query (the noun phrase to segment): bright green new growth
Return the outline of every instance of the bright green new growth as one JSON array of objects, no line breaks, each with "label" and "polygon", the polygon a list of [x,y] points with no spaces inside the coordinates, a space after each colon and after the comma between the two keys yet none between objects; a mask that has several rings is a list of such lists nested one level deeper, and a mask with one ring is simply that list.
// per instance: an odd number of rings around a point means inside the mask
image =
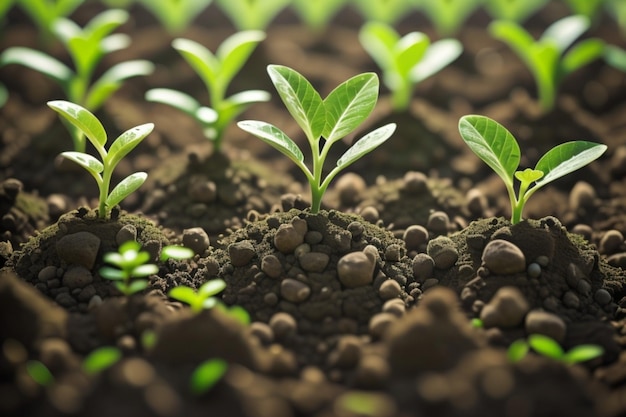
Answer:
[{"label": "bright green new growth", "polygon": [[75,162],[89,172],[96,181],[99,189],[99,217],[105,219],[112,208],[142,185],[147,177],[147,173],[141,172],[133,173],[124,179],[109,193],[111,178],[114,170],[118,163],[146,137],[153,129],[154,125],[150,123],[137,126],[128,130],[120,135],[111,145],[107,151],[105,147],[107,140],[107,135],[100,121],[88,110],[74,103],[60,100],[47,102],[48,106],[58,113],[65,120],[78,131],[84,134],[99,154],[101,161],[86,153],[74,151],[62,152],[62,156]]},{"label": "bright green new growth", "polygon": [[486,0],[485,6],[491,17],[496,19],[519,22],[522,22],[547,4],[549,0]]},{"label": "bright green new growth", "polygon": [[576,15],[563,18],[555,22],[547,28],[537,42],[521,25],[511,21],[494,21],[489,26],[489,30],[494,37],[508,44],[511,49],[521,58],[532,73],[537,85],[539,102],[544,111],[549,111],[554,107],[558,86],[567,75],[598,58],[602,56],[604,49],[604,42],[596,38],[586,39],[574,44],[575,40],[583,34],[589,27],[589,19],[583,16]]},{"label": "bright green new growth", "polygon": [[388,24],[392,24],[399,20],[404,15],[411,10],[412,6],[409,1],[405,0],[352,0],[352,4],[356,7],[367,22],[379,22]]},{"label": "bright green new growth", "polygon": [[428,18],[435,27],[438,34],[442,36],[449,36],[457,32],[463,23],[478,7],[482,2],[482,0],[412,0],[416,5]]},{"label": "bright green new growth", "polygon": [[212,0],[138,0],[144,7],[152,13],[166,30],[171,34],[178,34],[184,31],[195,18],[212,4]]},{"label": "bright green new growth", "polygon": [[345,4],[349,0],[318,0],[314,1],[308,0],[292,0],[291,6],[308,28],[313,30],[319,32],[328,25],[328,23],[332,18]]},{"label": "bright green new growth", "polygon": [[110,346],[104,346],[93,351],[84,358],[82,365],[83,370],[90,375],[94,375],[102,372],[116,363],[121,359],[122,353],[119,348]]},{"label": "bright green new growth", "polygon": [[227,90],[233,78],[241,69],[259,42],[266,38],[262,31],[245,31],[236,33],[225,40],[218,48],[215,54],[202,45],[194,41],[180,38],[173,41],[172,46],[178,51],[204,82],[208,92],[211,107],[204,106],[188,94],[176,90],[161,88],[149,90],[146,94],[146,100],[167,104],[188,114],[203,127],[204,135],[213,142],[216,150],[221,150],[224,131],[236,117],[253,103],[268,101],[270,97],[269,93],[259,90],[248,90],[226,97]]},{"label": "bright green new growth", "polygon": [[206,282],[198,288],[197,292],[192,288],[185,286],[179,286],[174,288],[169,291],[168,296],[172,298],[185,303],[189,305],[193,313],[198,314],[204,309],[210,309],[217,305],[219,301],[215,296],[226,288],[226,282],[221,279],[214,279]]},{"label": "bright green new growth", "polygon": [[[511,223],[515,224],[521,221],[524,206],[530,196],[542,187],[551,182],[583,167],[601,156],[607,149],[606,145],[583,141],[577,141],[567,142],[556,146],[543,155],[537,163],[534,169],[518,170],[521,155],[519,146],[516,140],[508,130],[495,121],[486,117],[477,115],[468,115],[461,118],[459,122],[460,135],[471,150],[501,177],[505,184],[510,200],[512,212]],[[514,178],[520,181],[518,192],[516,197],[514,183]]]},{"label": "bright green new growth", "polygon": [[76,8],[84,2],[84,0],[57,0],[53,1],[47,0],[20,0],[16,2],[30,17],[35,23],[38,28],[41,35],[45,42],[49,42],[52,32],[52,24],[59,18],[69,16]]},{"label": "bright green new growth", "polygon": [[54,377],[50,371],[47,366],[40,361],[36,360],[30,360],[26,362],[26,371],[29,376],[39,385],[43,387],[47,387],[52,385],[55,381]]},{"label": "bright green new growth", "polygon": [[413,91],[415,85],[439,71],[456,59],[462,53],[462,45],[459,41],[452,39],[446,39],[431,43],[427,35],[420,32],[411,32],[401,37],[394,28],[384,23],[369,22],[362,27],[359,33],[359,39],[361,44],[382,70],[383,74],[383,81],[392,94],[392,106],[397,111],[406,110],[409,106]]},{"label": "bright green new growth", "polygon": [[190,382],[190,388],[193,394],[197,395],[201,395],[207,392],[219,382],[228,369],[228,363],[221,359],[209,359],[198,365],[192,374]]},{"label": "bright green new growth", "polygon": [[304,164],[304,155],[296,143],[277,127],[262,121],[242,121],[237,124],[240,128],[256,136],[276,149],[292,160],[304,173],[311,187],[312,202],[311,213],[317,213],[320,209],[322,197],[332,179],[342,170],[386,141],[395,131],[396,125],[392,123],[381,127],[371,132],[356,142],[340,157],[335,167],[322,179],[322,172],[325,160],[331,147],[340,140],[353,131],[367,118],[374,108],[378,98],[379,80],[375,73],[364,73],[351,78],[337,86],[324,100],[304,76],[290,68],[278,65],[268,65],[268,72],[275,87],[288,110],[305,134],[311,150],[313,161],[313,171]]},{"label": "bright green new growth", "polygon": [[540,334],[532,334],[528,336],[527,341],[522,339],[517,340],[510,345],[506,354],[511,362],[517,362],[524,358],[531,347],[537,353],[543,356],[568,364],[580,363],[600,357],[604,354],[604,350],[601,346],[593,344],[585,344],[576,346],[566,352],[553,338]]},{"label": "bright green new growth", "polygon": [[[108,54],[127,47],[131,39],[125,34],[109,34],[128,20],[128,13],[122,10],[108,10],[94,17],[83,29],[69,19],[61,18],[54,21],[52,28],[67,49],[74,64],[74,71],[60,61],[42,52],[24,47],[12,47],[5,50],[0,56],[0,66],[11,64],[19,64],[39,72],[56,81],[62,88],[68,101],[78,104],[93,112],[97,111],[108,98],[121,87],[123,81],[131,77],[151,74],[155,65],[145,60],[132,60],[119,63],[111,67],[92,83],[94,72],[99,62]],[[83,134],[78,130],[71,129],[75,152],[84,152],[86,143]]]},{"label": "bright green new growth", "polygon": [[216,0],[224,15],[225,13],[238,30],[264,30],[279,13],[288,6],[291,0]]}]

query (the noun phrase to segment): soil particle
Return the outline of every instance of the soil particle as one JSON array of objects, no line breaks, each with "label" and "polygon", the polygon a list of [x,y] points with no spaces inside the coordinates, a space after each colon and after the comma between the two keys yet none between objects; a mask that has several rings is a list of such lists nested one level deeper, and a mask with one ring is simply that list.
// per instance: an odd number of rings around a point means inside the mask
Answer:
[{"label": "soil particle", "polygon": [[241,241],[229,245],[228,250],[231,261],[234,266],[242,266],[247,264],[254,257],[255,253],[253,245],[250,241]]},{"label": "soil particle", "polygon": [[490,242],[486,245],[483,252],[482,259],[485,267],[491,272],[498,275],[507,275],[520,273],[526,270],[526,260],[523,252],[514,244],[504,240],[497,239]]},{"label": "soil particle", "polygon": [[495,327],[509,328],[518,326],[522,323],[526,314],[530,309],[529,305],[521,291],[515,287],[502,287],[496,292],[494,296],[483,308],[480,315],[480,318],[486,328]]},{"label": "soil particle", "polygon": [[560,343],[564,343],[567,328],[564,320],[560,317],[558,315],[541,310],[532,310],[526,315],[525,322],[525,330],[527,334],[542,334],[550,337]]},{"label": "soil particle", "polygon": [[309,286],[302,282],[294,279],[288,278],[281,282],[280,292],[282,297],[288,301],[295,303],[300,303],[306,300],[311,294],[311,290]]},{"label": "soil particle", "polygon": [[435,265],[435,263],[432,257],[425,253],[419,253],[413,258],[412,267],[413,271],[413,275],[416,281],[422,283],[426,280],[432,277],[433,272]]},{"label": "soil particle", "polygon": [[407,251],[424,251],[429,238],[428,230],[424,226],[418,225],[411,225],[405,229],[402,237],[405,243]]},{"label": "soil particle", "polygon": [[337,271],[339,279],[343,285],[349,288],[355,288],[370,284],[373,279],[373,275],[375,264],[364,252],[352,252],[341,257],[337,264]]},{"label": "soil particle", "polygon": [[92,269],[96,261],[101,243],[101,239],[97,236],[89,232],[77,232],[77,233],[65,235],[59,239],[56,245],[57,252],[60,258],[65,264],[82,266],[89,270]]},{"label": "soil particle", "polygon": [[429,241],[427,248],[427,254],[433,259],[435,267],[438,269],[445,270],[450,268],[455,264],[458,259],[459,254],[451,239],[445,236],[440,236]]},{"label": "soil particle", "polygon": [[193,250],[197,254],[202,254],[209,249],[210,245],[210,240],[208,234],[200,227],[192,227],[194,228],[184,229],[182,233],[182,242],[184,246],[189,248]]},{"label": "soil particle", "polygon": [[89,269],[82,266],[75,266],[69,268],[63,275],[62,281],[63,285],[67,287],[71,290],[78,288],[82,288],[92,283],[93,281],[93,277]]},{"label": "soil particle", "polygon": [[275,235],[274,240],[274,245],[281,253],[286,254],[292,253],[296,248],[304,242],[304,233],[300,233],[292,224],[282,224],[279,228]]}]

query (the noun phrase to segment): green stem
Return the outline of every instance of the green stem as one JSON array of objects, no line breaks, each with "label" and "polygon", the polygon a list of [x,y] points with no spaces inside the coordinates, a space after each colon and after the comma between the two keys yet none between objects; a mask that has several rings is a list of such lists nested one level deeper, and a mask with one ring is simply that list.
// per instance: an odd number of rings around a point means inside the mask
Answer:
[{"label": "green stem", "polygon": [[112,170],[106,164],[103,171],[102,183],[99,186],[99,218],[104,219],[106,218],[107,212],[106,202],[108,195],[112,174]]},{"label": "green stem", "polygon": [[392,94],[391,98],[393,110],[397,112],[403,111],[408,109],[411,101],[413,91],[409,82],[403,82],[399,87],[391,90]]}]

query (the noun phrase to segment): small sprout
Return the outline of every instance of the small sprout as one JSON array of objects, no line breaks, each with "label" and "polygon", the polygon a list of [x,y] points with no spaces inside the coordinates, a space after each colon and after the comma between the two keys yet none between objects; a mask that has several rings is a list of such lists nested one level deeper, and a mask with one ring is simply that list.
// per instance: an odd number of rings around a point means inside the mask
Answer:
[{"label": "small sprout", "polygon": [[317,32],[319,32],[326,27],[332,18],[345,4],[349,0],[318,0],[314,1],[308,0],[292,0],[291,6],[307,27]]},{"label": "small sprout", "polygon": [[377,394],[370,391],[348,391],[338,396],[334,403],[334,407],[335,415],[345,415],[367,417],[372,417],[384,415],[396,415],[389,411],[394,409],[394,403],[383,394]]},{"label": "small sprout", "polygon": [[83,370],[90,375],[94,375],[102,372],[118,362],[122,356],[120,349],[109,346],[104,346],[93,351],[85,357],[82,364]]},{"label": "small sprout", "polygon": [[147,100],[169,105],[191,116],[203,129],[205,137],[213,142],[214,146],[217,151],[221,150],[224,131],[238,115],[254,103],[268,101],[270,97],[269,93],[259,90],[248,90],[226,97],[229,86],[234,77],[242,68],[257,45],[266,38],[262,31],[246,31],[236,33],[225,40],[218,48],[215,54],[202,45],[194,41],[180,38],[176,39],[172,42],[173,48],[177,50],[203,81],[208,91],[211,107],[203,106],[194,98],[183,92],[166,88],[158,88],[147,91],[145,96]]},{"label": "small sprout", "polygon": [[204,309],[209,309],[214,307],[219,303],[218,299],[214,296],[218,294],[226,288],[226,282],[221,279],[214,279],[206,282],[196,291],[190,287],[184,286],[179,286],[174,288],[169,291],[168,296],[179,301],[186,303],[189,305],[193,313],[198,314]]},{"label": "small sprout", "polygon": [[442,36],[449,36],[457,32],[465,20],[479,7],[483,0],[416,0],[417,6],[428,18],[435,28],[438,34]]},{"label": "small sprout", "polygon": [[207,8],[212,2],[212,0],[161,0],[157,1],[151,0],[138,0],[139,3],[157,18],[157,19],[170,35],[179,34],[189,27],[190,23]]},{"label": "small sprout", "polygon": [[600,345],[587,344],[579,345],[574,347],[568,351],[564,351],[558,342],[548,336],[540,334],[530,334],[527,340],[519,339],[513,342],[509,347],[507,351],[507,356],[510,362],[514,363],[518,362],[524,358],[531,348],[537,353],[545,357],[567,364],[574,364],[583,362],[597,358],[604,354],[604,350]]},{"label": "small sprout", "polygon": [[204,394],[212,389],[222,378],[228,369],[228,363],[221,359],[210,359],[199,364],[192,374],[190,382],[190,388],[193,394],[198,395]]},{"label": "small sprout", "polygon": [[374,108],[378,98],[379,80],[375,73],[362,73],[338,85],[324,100],[303,75],[288,67],[277,65],[268,65],[268,73],[283,102],[306,136],[312,153],[313,167],[312,171],[304,164],[304,156],[297,144],[282,131],[273,125],[260,121],[242,121],[237,124],[240,128],[254,135],[275,148],[293,161],[304,173],[311,187],[312,202],[311,213],[319,212],[323,195],[332,179],[342,170],[386,141],[395,131],[396,125],[392,123],[379,128],[359,140],[340,157],[335,166],[326,177],[321,178],[325,160],[332,146],[354,130],[367,118]]},{"label": "small sprout", "polygon": [[[495,121],[486,117],[477,115],[468,115],[461,118],[459,122],[460,135],[473,152],[481,159],[504,181],[510,200],[512,216],[511,223],[515,224],[521,221],[524,207],[528,199],[540,188],[551,182],[583,167],[601,156],[607,149],[606,145],[583,141],[571,141],[556,146],[543,155],[537,163],[534,169],[518,170],[521,155],[519,146],[512,134],[501,125]],[[514,178],[520,181],[518,193],[516,197],[514,183]]]},{"label": "small sprout", "polygon": [[[44,42],[49,43],[52,36],[52,24],[60,18],[68,16],[80,5],[85,1],[83,0],[57,0],[53,1],[47,0],[20,0],[17,3],[35,23]],[[5,3],[11,4],[11,1],[6,1]]]},{"label": "small sprout", "polygon": [[171,245],[167,245],[169,246],[164,246],[161,250],[160,260],[163,262],[169,259],[181,260],[193,258],[194,254],[193,250],[183,246]]},{"label": "small sprout", "polygon": [[149,329],[142,332],[140,337],[141,345],[144,350],[145,351],[149,351],[156,345],[157,339],[157,335],[155,331],[150,329]]},{"label": "small sprout", "polygon": [[366,22],[378,22],[392,25],[414,8],[409,1],[405,0],[353,0],[352,3],[358,10]]},{"label": "small sprout", "polygon": [[529,345],[525,339],[518,339],[511,343],[507,351],[507,356],[508,360],[512,363],[516,363],[522,360],[526,356],[529,351]]},{"label": "small sprout", "polygon": [[472,327],[475,328],[479,329],[484,328],[484,324],[482,320],[479,318],[472,318],[471,323]]},{"label": "small sprout", "polygon": [[522,22],[547,4],[549,0],[486,0],[485,7],[491,17],[500,20],[505,20],[509,21]]},{"label": "small sprout", "polygon": [[48,106],[58,113],[62,118],[84,134],[99,154],[101,161],[86,153],[74,151],[61,153],[62,156],[75,162],[89,172],[96,181],[99,189],[99,217],[104,219],[114,207],[143,184],[147,177],[146,172],[139,172],[131,174],[124,179],[109,193],[111,178],[114,170],[118,163],[146,137],[155,128],[152,123],[144,124],[130,129],[120,135],[111,145],[107,151],[105,147],[107,140],[107,135],[100,121],[88,110],[74,103],[60,100],[48,102]]},{"label": "small sprout", "polygon": [[384,83],[391,92],[393,108],[397,111],[406,110],[409,106],[413,91],[415,85],[438,72],[457,58],[462,53],[462,46],[459,41],[452,39],[445,39],[432,43],[426,34],[419,32],[411,32],[401,37],[394,28],[384,23],[369,22],[362,27],[359,33],[360,43],[382,70]]},{"label": "small sprout", "polygon": [[237,305],[232,306],[228,307],[222,303],[218,303],[215,308],[217,308],[229,316],[233,318],[246,327],[250,324],[251,320],[249,313],[242,307]]},{"label": "small sprout", "polygon": [[30,360],[26,362],[26,371],[29,376],[39,385],[43,387],[47,387],[52,385],[54,383],[55,379],[48,367],[41,362],[37,360]]},{"label": "small sprout", "polygon": [[279,13],[288,6],[291,0],[217,0],[217,3],[222,11],[231,21],[238,30],[264,30]]},{"label": "small sprout", "polygon": [[99,272],[102,277],[111,280],[116,281],[115,285],[124,295],[128,296],[143,290],[148,287],[148,281],[144,279],[137,279],[158,273],[158,267],[154,264],[148,264],[151,255],[146,251],[141,251],[141,245],[135,241],[128,241],[119,246],[119,252],[110,252],[104,255],[104,261],[115,266],[115,268],[107,266],[101,268]]},{"label": "small sprout", "polygon": [[550,111],[554,106],[558,87],[565,77],[576,70],[602,56],[604,51],[604,42],[596,38],[589,38],[574,44],[575,40],[589,28],[589,19],[583,16],[576,15],[563,18],[555,22],[546,29],[539,40],[535,41],[529,32],[517,23],[510,21],[494,21],[488,26],[492,36],[508,44],[511,49],[522,59],[534,76],[538,92],[539,104],[544,111]]},{"label": "small sprout", "polygon": [[[11,64],[18,64],[42,73],[57,82],[62,88],[68,101],[75,103],[92,112],[97,111],[110,96],[120,88],[124,80],[132,77],[151,74],[155,65],[145,60],[124,61],[109,68],[96,81],[92,82],[93,75],[99,62],[110,53],[127,47],[130,42],[130,37],[123,34],[109,34],[128,20],[128,12],[121,10],[108,10],[94,17],[83,29],[71,20],[63,18],[55,20],[53,26],[54,32],[63,42],[74,64],[74,71],[62,62],[42,52],[24,47],[9,47],[0,56],[0,66]],[[70,130],[74,144],[74,152],[85,152],[86,143],[83,130],[71,126]]]}]

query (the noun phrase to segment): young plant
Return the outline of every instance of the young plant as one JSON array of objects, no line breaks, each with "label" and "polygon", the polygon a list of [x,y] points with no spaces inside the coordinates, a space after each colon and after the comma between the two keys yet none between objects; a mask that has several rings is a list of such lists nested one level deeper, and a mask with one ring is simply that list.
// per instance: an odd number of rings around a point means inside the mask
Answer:
[{"label": "young plant", "polygon": [[141,251],[141,245],[135,241],[128,241],[119,246],[118,252],[110,252],[105,254],[103,258],[106,262],[116,267],[104,266],[99,270],[101,277],[115,281],[116,288],[124,295],[129,296],[147,288],[149,283],[146,279],[139,279],[157,273],[159,269],[157,265],[147,263],[150,258],[150,254],[146,251]]},{"label": "young plant", "polygon": [[[460,135],[473,152],[489,166],[504,182],[510,199],[512,215],[510,223],[515,224],[521,222],[524,205],[533,194],[542,187],[551,182],[583,167],[601,156],[607,149],[606,145],[583,141],[571,141],[556,146],[543,155],[537,163],[534,169],[518,170],[521,155],[519,146],[512,134],[501,125],[495,121],[486,117],[477,115],[468,115],[461,118],[459,122]],[[515,192],[514,178],[520,181],[517,196]]]},{"label": "young plant", "polygon": [[111,209],[142,185],[148,176],[144,171],[131,174],[124,179],[109,193],[110,185],[113,172],[118,163],[146,137],[155,128],[152,123],[140,125],[130,129],[120,135],[111,145],[107,151],[105,147],[107,140],[107,135],[100,121],[88,110],[74,103],[61,100],[47,102],[48,106],[55,111],[74,128],[84,134],[99,154],[101,161],[86,153],[74,151],[62,152],[62,156],[77,163],[91,174],[97,183],[99,190],[99,204],[98,213],[100,218],[106,218]]},{"label": "young plant", "polygon": [[151,0],[138,0],[149,12],[153,14],[166,30],[173,35],[183,32],[195,18],[212,4],[212,0],[161,0],[157,1]]},{"label": "young plant", "polygon": [[122,353],[119,348],[110,346],[103,346],[89,353],[83,360],[82,365],[83,370],[89,375],[99,374],[119,361],[122,357]]},{"label": "young plant", "polygon": [[352,3],[358,10],[367,22],[379,22],[388,24],[392,24],[396,22],[413,8],[409,1],[405,0],[353,0]]},{"label": "young plant", "polygon": [[482,2],[482,0],[412,0],[416,5],[427,17],[433,25],[440,36],[449,36],[457,32],[463,23],[478,7]]},{"label": "young plant", "polygon": [[[132,60],[119,63],[109,68],[96,81],[92,82],[94,72],[99,62],[110,53],[125,48],[130,42],[130,38],[123,34],[109,34],[128,19],[128,13],[122,10],[108,10],[94,17],[83,29],[69,19],[61,18],[54,21],[52,28],[54,32],[64,43],[74,64],[74,71],[60,61],[42,52],[24,47],[9,47],[0,56],[0,66],[11,64],[19,64],[39,72],[54,80],[60,85],[69,101],[80,105],[93,112],[97,111],[108,98],[121,87],[123,81],[131,77],[150,74],[153,70],[153,64],[145,60]],[[84,136],[79,130],[70,128],[74,144],[74,151],[84,152],[86,143]]]},{"label": "young plant", "polygon": [[590,20],[594,20],[603,4],[606,3],[606,0],[565,0],[571,10],[573,14],[582,15],[586,17]]},{"label": "young plant", "polygon": [[180,38],[173,41],[172,45],[195,71],[204,83],[208,91],[211,107],[204,106],[188,94],[175,90],[163,88],[152,89],[146,92],[146,100],[167,104],[184,112],[190,116],[202,126],[205,137],[212,141],[216,150],[221,150],[224,131],[236,117],[253,103],[268,101],[270,97],[268,92],[257,90],[248,90],[226,97],[228,88],[233,78],[241,69],[259,42],[266,38],[262,31],[244,31],[236,33],[225,40],[218,48],[215,54],[202,45],[194,41]]},{"label": "young plant", "polygon": [[522,22],[547,4],[549,0],[486,0],[485,5],[484,5],[490,16],[496,19],[509,21]]},{"label": "young plant", "polygon": [[204,309],[210,309],[217,305],[219,301],[215,296],[226,288],[226,282],[221,279],[214,279],[206,282],[196,290],[186,286],[179,286],[172,289],[167,293],[169,297],[185,303],[189,305],[193,313],[198,314]]},{"label": "young plant", "polygon": [[535,80],[537,86],[539,102],[544,111],[550,111],[554,106],[558,86],[567,75],[598,58],[602,56],[604,49],[604,42],[596,38],[586,39],[574,44],[575,40],[589,28],[589,19],[583,16],[576,15],[563,18],[551,24],[537,41],[520,25],[511,21],[494,21],[489,26],[490,33],[496,38],[508,44],[511,49],[517,54],[530,70]]},{"label": "young plant", "polygon": [[217,0],[218,5],[222,11],[230,20],[239,31],[248,30],[264,30],[279,13],[288,6],[291,0]]},{"label": "young plant", "polygon": [[53,30],[52,25],[57,19],[69,16],[74,10],[84,2],[84,0],[20,0],[16,2],[33,21],[38,28],[40,35],[44,42],[48,43],[52,37]]},{"label": "young plant", "polygon": [[221,359],[210,359],[203,362],[195,368],[192,374],[190,382],[190,388],[193,394],[197,395],[201,395],[211,390],[222,378],[228,369],[228,363]]},{"label": "young plant", "polygon": [[304,155],[296,143],[277,127],[262,121],[242,121],[237,124],[240,128],[254,135],[275,148],[293,161],[304,173],[310,185],[312,198],[311,213],[317,213],[320,209],[322,197],[332,179],[342,170],[386,141],[394,133],[396,126],[393,122],[371,132],[358,141],[341,156],[332,170],[322,179],[325,160],[332,146],[354,130],[367,118],[374,108],[378,98],[379,82],[376,73],[362,73],[338,85],[324,100],[304,76],[289,67],[277,65],[268,65],[268,73],[285,106],[303,131],[310,147],[312,155],[312,172],[304,162]]},{"label": "young plant", "polygon": [[348,0],[319,0],[315,1],[307,0],[292,0],[291,6],[308,28],[318,32],[325,28],[334,15],[343,7]]},{"label": "young plant", "polygon": [[415,85],[439,71],[457,58],[462,53],[462,44],[454,39],[446,39],[431,43],[427,35],[420,32],[411,32],[401,37],[394,28],[384,23],[369,22],[362,27],[359,33],[359,39],[361,44],[382,70],[384,83],[391,92],[392,96],[392,104],[395,111],[403,111],[409,107],[413,91]]},{"label": "young plant", "polygon": [[601,346],[593,344],[585,344],[576,346],[566,352],[553,338],[540,334],[530,334],[527,340],[521,339],[517,340],[510,345],[506,354],[511,362],[517,362],[524,358],[531,348],[537,353],[543,356],[568,364],[574,364],[584,362],[602,356],[605,351]]}]

